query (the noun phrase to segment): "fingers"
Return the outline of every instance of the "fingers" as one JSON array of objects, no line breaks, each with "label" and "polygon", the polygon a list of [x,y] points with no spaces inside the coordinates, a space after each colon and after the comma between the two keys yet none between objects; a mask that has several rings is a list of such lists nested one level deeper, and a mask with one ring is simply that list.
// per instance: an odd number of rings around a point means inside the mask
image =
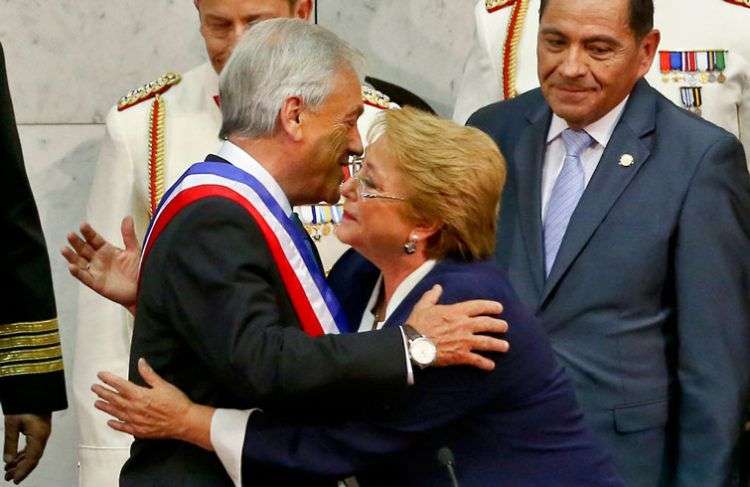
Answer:
[{"label": "fingers", "polygon": [[95,408],[121,421],[125,421],[128,419],[127,415],[123,409],[109,402],[101,400],[94,401]]},{"label": "fingers", "polygon": [[461,366],[468,366],[480,369],[486,371],[492,371],[495,367],[495,363],[490,359],[469,351],[457,351],[455,350],[444,353],[439,352],[436,360],[435,365],[440,367]]},{"label": "fingers", "polygon": [[18,453],[18,442],[20,431],[19,432],[20,420],[15,416],[9,415],[5,417],[4,451],[4,456],[3,456],[5,463],[11,462]]},{"label": "fingers", "polygon": [[26,446],[23,458],[20,459],[12,473],[12,478],[15,483],[19,483],[25,479],[34,469],[38,464],[44,451],[47,437],[27,436]]},{"label": "fingers", "polygon": [[138,250],[139,245],[136,236],[134,226],[134,222],[132,216],[126,216],[121,223],[121,233],[122,237],[126,250]]},{"label": "fingers", "polygon": [[[122,420],[122,413],[120,412],[127,408],[127,400],[121,396],[118,392],[109,389],[98,384],[94,384],[90,389],[103,401],[96,401],[95,404],[103,402],[107,405],[106,409],[98,408]],[[112,410],[117,411],[117,414],[113,413]]]},{"label": "fingers", "polygon": [[[463,365],[471,366],[489,372],[495,369],[495,365],[494,361],[480,355],[473,353],[466,353],[463,357]],[[462,362],[458,362],[458,364],[462,364]]]},{"label": "fingers", "polygon": [[125,433],[136,436],[136,432],[134,427],[128,423],[120,421],[114,420],[108,420],[107,425],[113,429]]},{"label": "fingers", "polygon": [[97,250],[103,246],[107,243],[101,235],[93,229],[89,223],[85,222],[80,225],[80,231],[87,243],[92,249]]},{"label": "fingers", "polygon": [[98,372],[97,377],[103,382],[114,389],[123,396],[128,398],[137,396],[140,393],[144,392],[147,388],[142,387],[116,375],[108,372]]},{"label": "fingers", "polygon": [[502,334],[508,332],[508,325],[506,321],[488,316],[478,316],[471,318],[470,317],[469,328],[473,334],[485,333],[492,334]]},{"label": "fingers", "polygon": [[501,303],[487,300],[473,300],[451,305],[449,307],[455,307],[456,311],[470,316],[489,315],[498,315],[502,313],[503,307]]},{"label": "fingers", "polygon": [[442,293],[442,288],[439,284],[435,284],[430,290],[423,294],[419,301],[415,304],[414,309],[421,309],[436,305]]},{"label": "fingers", "polygon": [[504,353],[509,350],[510,346],[508,341],[488,336],[476,335],[468,340],[468,350],[475,351]]},{"label": "fingers", "polygon": [[159,376],[150,366],[144,358],[139,358],[138,363],[138,369],[141,376],[148,385],[154,387],[166,384],[166,381]]},{"label": "fingers", "polygon": [[25,451],[21,450],[10,462],[6,463],[4,468],[6,472],[12,469],[15,469],[18,463],[19,462],[23,459],[25,455]]},{"label": "fingers", "polygon": [[61,253],[66,260],[70,265],[75,266],[80,268],[84,268],[88,265],[88,261],[80,256],[80,255],[71,248],[66,246],[61,249]]},{"label": "fingers", "polygon": [[89,262],[93,257],[94,251],[80,236],[72,232],[68,234],[67,239],[70,245],[77,254],[85,259]]}]

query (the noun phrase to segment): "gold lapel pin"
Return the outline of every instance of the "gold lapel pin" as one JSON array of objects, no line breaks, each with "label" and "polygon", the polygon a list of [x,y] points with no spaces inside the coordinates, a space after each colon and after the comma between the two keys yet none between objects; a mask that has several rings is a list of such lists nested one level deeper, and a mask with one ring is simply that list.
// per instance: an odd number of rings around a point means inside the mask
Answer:
[{"label": "gold lapel pin", "polygon": [[619,160],[619,165],[624,167],[628,167],[632,165],[634,163],[634,159],[632,155],[627,153],[622,155],[621,156]]}]

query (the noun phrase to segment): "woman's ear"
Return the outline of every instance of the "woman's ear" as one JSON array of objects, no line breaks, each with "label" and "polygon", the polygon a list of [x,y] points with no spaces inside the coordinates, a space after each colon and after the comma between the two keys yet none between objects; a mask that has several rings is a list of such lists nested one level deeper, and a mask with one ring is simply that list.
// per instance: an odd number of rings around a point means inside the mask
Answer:
[{"label": "woman's ear", "polygon": [[410,233],[410,237],[412,235],[416,237],[420,241],[424,241],[431,237],[439,232],[442,227],[442,224],[435,222],[430,222],[424,221],[415,225]]}]

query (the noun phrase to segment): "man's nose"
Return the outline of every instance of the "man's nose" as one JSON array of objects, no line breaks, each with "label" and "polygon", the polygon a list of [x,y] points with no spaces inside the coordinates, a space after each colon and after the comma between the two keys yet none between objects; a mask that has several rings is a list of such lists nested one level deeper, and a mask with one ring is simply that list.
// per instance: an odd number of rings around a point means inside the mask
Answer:
[{"label": "man's nose", "polygon": [[586,62],[586,58],[584,50],[580,47],[576,46],[571,46],[566,52],[560,66],[560,73],[567,78],[576,78],[584,76],[588,69]]},{"label": "man's nose", "polygon": [[245,33],[248,27],[248,24],[239,22],[233,24],[230,35],[229,44],[228,46],[229,50],[229,54],[231,54],[239,41]]},{"label": "man's nose", "polygon": [[350,131],[348,138],[348,147],[350,154],[358,156],[362,155],[364,151],[363,143],[358,129],[357,125],[355,124]]}]

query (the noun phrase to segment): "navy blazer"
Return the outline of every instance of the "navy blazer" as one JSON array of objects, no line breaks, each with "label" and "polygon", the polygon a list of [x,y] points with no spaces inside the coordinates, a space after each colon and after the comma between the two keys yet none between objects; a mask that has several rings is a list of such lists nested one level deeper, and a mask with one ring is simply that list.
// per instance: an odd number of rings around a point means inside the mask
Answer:
[{"label": "navy blazer", "polygon": [[[618,469],[629,486],[671,485],[708,487],[728,485],[750,378],[750,184],[742,146],[734,136],[674,105],[642,80],[636,84],[595,171],[572,216],[549,277],[545,279],[541,213],[541,178],[551,111],[538,88],[507,102],[485,106],[467,122],[485,131],[498,143],[507,160],[509,173],[499,225],[497,259],[524,303],[539,317],[561,361],[570,374],[585,413],[596,432],[612,449]],[[633,165],[619,164],[624,154],[632,155]]]},{"label": "navy blazer", "polygon": [[[436,451],[446,445],[455,455],[457,476],[462,486],[622,486],[608,454],[596,441],[585,425],[570,382],[557,361],[545,335],[517,299],[506,278],[493,263],[461,263],[444,261],[437,264],[413,289],[384,324],[387,328],[402,325],[421,296],[437,282],[443,286],[442,304],[475,299],[498,300],[504,304],[503,317],[511,324],[507,336],[511,344],[510,352],[492,355],[497,367],[490,373],[467,367],[431,368],[415,371],[416,384],[403,393],[376,401],[370,395],[365,406],[309,424],[300,425],[300,418],[254,413],[248,423],[243,454],[243,475],[246,485],[256,485],[256,470],[272,465],[314,474],[343,477],[356,472],[360,486],[450,486],[446,470],[436,460]],[[351,323],[359,323],[380,271],[358,254],[351,250],[339,260],[328,279],[340,299]]]}]

